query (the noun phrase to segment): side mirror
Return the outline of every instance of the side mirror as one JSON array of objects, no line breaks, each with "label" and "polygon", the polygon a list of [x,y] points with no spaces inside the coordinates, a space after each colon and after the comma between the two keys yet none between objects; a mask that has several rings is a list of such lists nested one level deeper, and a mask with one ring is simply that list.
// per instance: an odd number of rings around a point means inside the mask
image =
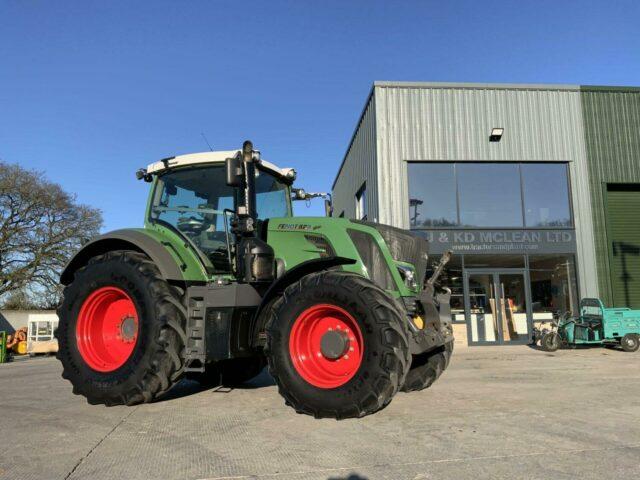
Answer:
[{"label": "side mirror", "polygon": [[243,164],[242,159],[238,156],[234,157],[225,159],[226,173],[226,182],[228,186],[237,187],[243,187],[244,177]]}]

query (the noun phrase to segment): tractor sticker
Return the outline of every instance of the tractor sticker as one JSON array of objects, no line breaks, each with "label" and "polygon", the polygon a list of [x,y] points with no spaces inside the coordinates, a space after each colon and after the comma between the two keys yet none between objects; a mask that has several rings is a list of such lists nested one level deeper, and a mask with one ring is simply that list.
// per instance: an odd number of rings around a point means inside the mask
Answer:
[{"label": "tractor sticker", "polygon": [[278,230],[300,231],[317,230],[321,228],[319,225],[299,224],[282,223],[277,226]]}]

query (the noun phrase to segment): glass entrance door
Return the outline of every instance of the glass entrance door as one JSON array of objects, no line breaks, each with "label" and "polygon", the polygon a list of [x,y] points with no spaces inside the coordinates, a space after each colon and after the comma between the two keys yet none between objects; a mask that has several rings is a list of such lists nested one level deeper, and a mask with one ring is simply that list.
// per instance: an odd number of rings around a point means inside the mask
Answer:
[{"label": "glass entrance door", "polygon": [[526,298],[525,277],[523,273],[497,273],[498,287],[498,302],[500,310],[501,326],[501,339],[503,343],[524,343],[528,341],[529,335],[529,318]]},{"label": "glass entrance door", "polygon": [[489,271],[473,269],[465,270],[464,277],[465,307],[469,340],[471,344],[516,344],[528,342],[531,322],[529,312],[527,297],[526,279],[524,271],[518,270],[497,270]]},{"label": "glass entrance door", "polygon": [[466,274],[465,272],[464,279],[465,287],[467,327],[470,332],[470,340],[474,343],[498,343],[499,339],[498,328],[498,318],[496,308],[495,282],[493,274],[489,273],[478,273]]}]

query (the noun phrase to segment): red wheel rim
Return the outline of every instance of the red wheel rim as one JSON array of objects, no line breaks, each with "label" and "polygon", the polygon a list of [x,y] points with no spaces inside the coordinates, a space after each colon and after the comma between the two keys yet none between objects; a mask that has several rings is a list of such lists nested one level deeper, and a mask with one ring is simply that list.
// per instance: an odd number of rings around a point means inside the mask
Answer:
[{"label": "red wheel rim", "polygon": [[[361,331],[355,319],[343,309],[334,305],[324,304],[319,304],[305,310],[298,316],[293,325],[289,340],[289,350],[294,367],[304,380],[317,387],[325,389],[335,388],[346,384],[357,372],[362,362],[363,350],[363,340]],[[321,340],[329,332],[338,332],[346,341],[344,350],[338,358],[330,358],[323,351],[321,347]]]},{"label": "red wheel rim", "polygon": [[88,296],[81,306],[76,326],[76,336],[79,353],[88,366],[97,371],[104,372],[111,372],[121,367],[131,355],[135,347],[139,331],[139,324],[135,305],[129,295],[120,288],[110,286],[97,289]]}]

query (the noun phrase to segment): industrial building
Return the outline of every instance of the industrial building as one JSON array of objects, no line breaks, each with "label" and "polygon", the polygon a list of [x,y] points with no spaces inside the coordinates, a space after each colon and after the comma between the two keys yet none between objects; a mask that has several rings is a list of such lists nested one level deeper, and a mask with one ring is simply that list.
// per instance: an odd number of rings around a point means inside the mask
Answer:
[{"label": "industrial building", "polygon": [[375,82],[370,93],[332,188],[335,216],[383,223],[413,230],[431,240],[429,256],[434,260],[449,248],[456,254],[446,270],[445,283],[452,291],[452,315],[457,339],[472,345],[528,343],[534,325],[565,311],[576,312],[580,297],[600,297],[609,306],[640,308],[640,92],[640,88],[568,85],[530,85]]}]

